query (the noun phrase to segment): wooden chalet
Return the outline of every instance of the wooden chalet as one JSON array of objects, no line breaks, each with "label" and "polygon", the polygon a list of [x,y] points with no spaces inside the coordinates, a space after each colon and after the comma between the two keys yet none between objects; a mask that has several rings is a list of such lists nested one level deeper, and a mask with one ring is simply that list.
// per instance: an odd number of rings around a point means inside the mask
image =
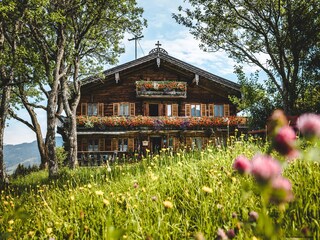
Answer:
[{"label": "wooden chalet", "polygon": [[151,50],[148,55],[105,71],[102,76],[97,76],[86,79],[81,88],[81,98],[77,113],[78,154],[80,159],[85,159],[89,156],[99,161],[113,158],[114,154],[121,155],[144,154],[149,151],[153,154],[163,148],[175,150],[186,147],[190,149],[202,148],[211,140],[215,143],[222,141],[237,128],[241,129],[246,123],[244,118],[236,117],[236,107],[228,100],[229,95],[241,96],[239,85],[226,79],[217,76],[171,56],[157,44],[157,48]]}]

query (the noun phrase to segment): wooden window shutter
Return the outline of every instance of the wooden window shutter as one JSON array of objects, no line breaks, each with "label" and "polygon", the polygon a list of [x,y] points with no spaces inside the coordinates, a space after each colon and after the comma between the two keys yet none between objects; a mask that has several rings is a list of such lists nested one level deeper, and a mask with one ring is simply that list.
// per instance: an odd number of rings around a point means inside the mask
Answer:
[{"label": "wooden window shutter", "polygon": [[224,116],[226,117],[230,116],[230,111],[229,104],[224,104]]},{"label": "wooden window shutter", "polygon": [[144,103],[144,116],[149,116],[149,104],[148,103]]},{"label": "wooden window shutter", "polygon": [[130,116],[135,116],[135,103],[130,103]]},{"label": "wooden window shutter", "polygon": [[105,151],[105,138],[100,138],[99,141],[99,151]]},{"label": "wooden window shutter", "polygon": [[172,116],[178,116],[178,104],[172,104]]},{"label": "wooden window shutter", "polygon": [[104,103],[98,103],[98,116],[99,116],[103,117],[104,115]]},{"label": "wooden window shutter", "polygon": [[159,103],[158,106],[158,116],[163,116],[164,114],[163,104]]},{"label": "wooden window shutter", "polygon": [[206,116],[206,104],[201,104],[201,116]]},{"label": "wooden window shutter", "polygon": [[177,137],[173,138],[173,143],[174,151],[177,151],[178,150],[180,146],[180,142],[179,138],[175,138]]},{"label": "wooden window shutter", "polygon": [[119,103],[113,103],[113,114],[114,116],[118,116],[119,115],[120,107]]},{"label": "wooden window shutter", "polygon": [[134,150],[134,138],[129,138],[128,141],[128,150],[133,152]]},{"label": "wooden window shutter", "polygon": [[208,107],[208,114],[210,117],[214,117],[214,104],[209,104]]},{"label": "wooden window shutter", "polygon": [[82,138],[82,149],[80,150],[85,151],[89,150],[88,149],[88,143],[87,138]]},{"label": "wooden window shutter", "polygon": [[192,147],[192,138],[190,137],[186,137],[186,144],[188,147]]},{"label": "wooden window shutter", "polygon": [[111,143],[111,151],[117,151],[118,149],[118,139],[116,138],[112,138]]},{"label": "wooden window shutter", "polygon": [[185,116],[186,116],[190,117],[191,115],[191,105],[189,104],[185,104]]},{"label": "wooden window shutter", "polygon": [[87,114],[87,112],[88,108],[87,103],[81,103],[81,115],[86,116]]}]

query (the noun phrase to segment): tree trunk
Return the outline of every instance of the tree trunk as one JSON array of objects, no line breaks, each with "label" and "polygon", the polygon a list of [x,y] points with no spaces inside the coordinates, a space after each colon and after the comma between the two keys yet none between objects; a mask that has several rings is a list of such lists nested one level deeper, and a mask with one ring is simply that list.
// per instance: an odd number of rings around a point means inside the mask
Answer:
[{"label": "tree trunk", "polygon": [[0,183],[4,183],[5,181],[6,174],[5,173],[4,154],[3,147],[4,143],[3,138],[4,140],[4,132],[6,119],[7,117],[9,102],[11,91],[11,87],[9,86],[5,86],[4,88],[3,86],[2,94],[0,112]]},{"label": "tree trunk", "polygon": [[76,126],[77,128],[76,117],[74,116],[72,116],[67,119],[70,121],[71,121],[69,127],[69,139],[68,137],[69,144],[69,148],[68,157],[70,168],[74,169],[75,168],[78,166],[77,147],[77,135]]}]

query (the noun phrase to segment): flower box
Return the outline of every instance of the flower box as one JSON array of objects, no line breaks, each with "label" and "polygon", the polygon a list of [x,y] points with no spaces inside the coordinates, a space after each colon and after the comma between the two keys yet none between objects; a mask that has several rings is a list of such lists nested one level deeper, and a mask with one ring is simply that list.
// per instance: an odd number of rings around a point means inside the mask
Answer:
[{"label": "flower box", "polygon": [[137,97],[163,97],[186,98],[186,94],[187,86],[186,82],[168,81],[146,81],[140,80],[142,81],[136,81],[136,91]]}]

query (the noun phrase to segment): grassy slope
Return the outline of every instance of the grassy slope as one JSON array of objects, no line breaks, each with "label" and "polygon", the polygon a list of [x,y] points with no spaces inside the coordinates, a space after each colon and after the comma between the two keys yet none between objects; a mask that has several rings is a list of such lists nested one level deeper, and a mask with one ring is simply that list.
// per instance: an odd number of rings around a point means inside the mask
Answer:
[{"label": "grassy slope", "polygon": [[[110,173],[107,167],[93,168],[81,168],[73,171],[65,170],[61,172],[59,180],[48,182],[46,172],[35,173],[24,178],[15,180],[10,190],[1,194],[0,211],[0,238],[11,237],[15,239],[46,239],[50,236],[56,239],[116,239],[118,235],[125,239],[145,239],[149,236],[155,239],[193,239],[195,232],[202,232],[207,239],[213,239],[219,227],[227,230],[237,226],[241,226],[237,239],[246,239],[253,236],[260,236],[255,229],[255,223],[248,223],[248,212],[252,210],[260,211],[260,200],[251,190],[254,184],[251,178],[247,176],[240,176],[232,171],[232,163],[234,158],[240,154],[244,154],[250,157],[257,151],[263,151],[264,147],[258,146],[251,143],[237,143],[233,146],[223,149],[210,148],[203,152],[196,152],[189,154],[182,152],[176,156],[164,155],[153,158],[148,158],[136,164],[112,165]],[[269,212],[278,226],[280,226],[285,236],[290,237],[301,236],[301,228],[309,229],[309,236],[319,237],[319,224],[320,166],[315,163],[295,162],[287,167],[285,173],[293,182],[295,197],[295,202],[289,204],[284,213],[275,207],[270,207]],[[169,201],[173,204],[173,208],[166,208],[162,202]],[[201,189],[205,186],[211,188],[213,193],[207,193]],[[236,219],[231,217],[235,211],[239,215]]]}]

